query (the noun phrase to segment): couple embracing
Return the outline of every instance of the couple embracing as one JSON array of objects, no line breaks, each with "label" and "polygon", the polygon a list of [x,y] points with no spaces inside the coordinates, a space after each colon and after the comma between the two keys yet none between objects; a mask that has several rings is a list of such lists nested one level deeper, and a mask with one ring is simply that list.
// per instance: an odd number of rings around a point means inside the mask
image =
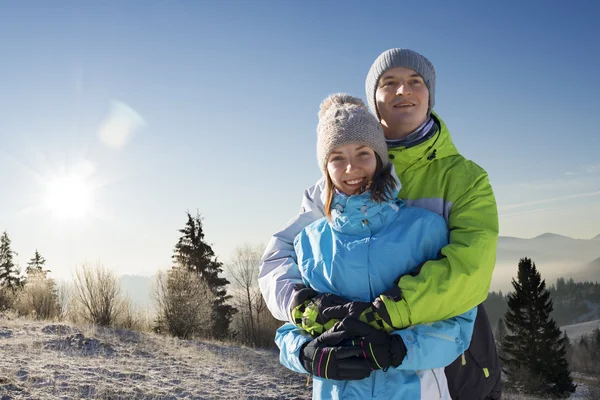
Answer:
[{"label": "couple embracing", "polygon": [[375,60],[366,77],[367,108],[360,99],[346,94],[331,95],[321,103],[317,133],[317,159],[323,175],[316,184],[304,192],[301,213],[272,237],[260,264],[259,285],[270,311],[280,320],[289,321],[278,330],[275,340],[280,350],[280,362],[293,371],[313,375],[313,399],[501,399],[500,367],[488,318],[481,303],[486,299],[496,256],[498,221],[496,202],[485,170],[459,154],[442,119],[433,110],[435,102],[435,70],[429,59],[410,49],[389,49]]}]

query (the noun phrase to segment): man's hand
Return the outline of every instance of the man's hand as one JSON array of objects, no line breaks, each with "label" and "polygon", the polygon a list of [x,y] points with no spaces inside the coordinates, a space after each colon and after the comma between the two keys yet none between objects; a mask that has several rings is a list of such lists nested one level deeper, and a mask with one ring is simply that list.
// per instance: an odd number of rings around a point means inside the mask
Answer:
[{"label": "man's hand", "polygon": [[364,352],[363,355],[369,362],[373,369],[382,369],[386,370],[390,367],[398,367],[403,361],[406,355],[407,350],[402,338],[398,335],[391,335],[384,332],[354,318],[348,317],[339,323],[336,328],[343,331],[349,336],[354,337],[359,336],[346,343],[352,346],[360,345]]},{"label": "man's hand", "polygon": [[349,316],[368,324],[374,328],[390,333],[397,328],[393,327],[387,307],[388,303],[401,299],[400,289],[397,287],[384,293],[373,302],[350,301],[333,294],[320,294],[313,289],[298,285],[294,293],[291,306],[291,314],[295,325],[316,337],[332,327],[337,322]]},{"label": "man's hand", "polygon": [[[364,358],[364,349],[357,345],[352,345],[353,333],[352,329],[342,329],[342,321],[335,324],[332,328],[306,344],[303,347],[300,354],[300,360],[305,369],[312,375],[327,379],[344,380],[358,380],[363,379],[369,376],[372,370],[370,362]],[[341,344],[343,342],[350,343],[346,346]]]},{"label": "man's hand", "polygon": [[341,316],[333,318],[328,316],[323,311],[328,309],[337,310],[340,305],[348,304],[349,301],[333,294],[318,294],[315,290],[301,286],[295,288],[290,308],[293,321],[295,325],[316,337],[333,327],[335,323],[342,319],[347,315],[341,312],[334,313]]},{"label": "man's hand", "polygon": [[[370,303],[368,302],[348,302],[347,303],[326,307],[321,309],[320,314],[323,319],[329,319],[340,320],[346,317],[353,317],[367,324],[376,329],[383,330],[389,333],[395,329],[381,316],[376,306],[382,306],[381,302]],[[384,311],[383,316],[388,315]]]},{"label": "man's hand", "polygon": [[295,285],[292,296],[290,307],[290,314],[292,318],[292,322],[297,326],[301,328],[303,314],[309,302],[313,300],[319,293],[311,288],[308,288],[303,285],[297,284],[299,285]]}]

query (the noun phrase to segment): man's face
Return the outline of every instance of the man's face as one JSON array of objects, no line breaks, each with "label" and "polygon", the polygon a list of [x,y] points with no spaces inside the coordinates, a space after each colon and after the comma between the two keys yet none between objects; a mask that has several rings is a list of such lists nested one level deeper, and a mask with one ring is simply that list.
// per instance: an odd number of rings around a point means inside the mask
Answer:
[{"label": "man's face", "polygon": [[376,92],[376,103],[381,123],[387,139],[397,139],[405,137],[416,129],[426,120],[429,104],[429,92],[422,77],[413,70],[405,67],[396,67],[390,69],[383,74],[379,80]]}]

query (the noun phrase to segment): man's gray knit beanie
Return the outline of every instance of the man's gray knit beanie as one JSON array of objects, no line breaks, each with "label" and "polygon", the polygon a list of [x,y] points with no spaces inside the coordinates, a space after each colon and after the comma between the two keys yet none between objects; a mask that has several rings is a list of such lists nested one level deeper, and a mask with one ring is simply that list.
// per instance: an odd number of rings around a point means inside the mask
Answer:
[{"label": "man's gray knit beanie", "polygon": [[362,100],[344,93],[338,93],[329,96],[320,104],[319,119],[317,130],[317,159],[322,172],[326,174],[328,158],[332,151],[347,144],[361,144],[371,148],[379,155],[384,167],[388,164],[387,146],[383,130],[380,124],[368,110]]},{"label": "man's gray knit beanie", "polygon": [[372,112],[380,119],[376,104],[376,93],[378,82],[382,75],[388,70],[392,68],[399,67],[409,68],[417,72],[423,79],[429,91],[429,100],[428,115],[430,115],[435,103],[435,90],[436,78],[434,66],[426,57],[410,49],[393,48],[382,53],[373,63],[368,73],[366,80],[366,95],[369,106]]}]

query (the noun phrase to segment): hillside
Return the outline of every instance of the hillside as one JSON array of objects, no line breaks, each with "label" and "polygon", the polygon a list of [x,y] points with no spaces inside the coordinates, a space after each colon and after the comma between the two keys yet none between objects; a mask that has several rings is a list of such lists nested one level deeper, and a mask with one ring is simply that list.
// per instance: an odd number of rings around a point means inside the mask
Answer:
[{"label": "hillside", "polygon": [[310,399],[312,389],[306,387],[306,377],[287,370],[279,364],[277,352],[199,341],[186,341],[147,333],[57,324],[19,319],[7,319],[0,316],[0,399],[76,399],[83,398],[106,399],[190,399]]},{"label": "hillside", "polygon": [[[293,373],[279,365],[277,351],[256,350],[220,343],[175,339],[148,333],[16,319],[7,319],[0,314],[0,399],[81,399],[85,398],[118,400],[133,399],[233,399],[262,400],[311,399],[312,385],[306,385],[306,375]],[[585,400],[597,397],[596,379],[576,376],[577,390],[569,399]],[[511,400],[545,400],[540,398],[504,393],[502,397]]]},{"label": "hillside", "polygon": [[566,332],[569,338],[572,342],[580,339],[584,335],[589,335],[596,329],[600,328],[600,319],[591,321],[571,325],[563,326],[560,329]]},{"label": "hillside", "polygon": [[595,269],[598,273],[598,277],[600,280],[600,257],[599,257],[586,265],[587,268],[590,268]]},{"label": "hillside", "polygon": [[600,282],[600,257],[592,261],[583,265],[572,273],[571,275],[574,279],[578,281],[587,280],[592,281],[596,281]]}]

